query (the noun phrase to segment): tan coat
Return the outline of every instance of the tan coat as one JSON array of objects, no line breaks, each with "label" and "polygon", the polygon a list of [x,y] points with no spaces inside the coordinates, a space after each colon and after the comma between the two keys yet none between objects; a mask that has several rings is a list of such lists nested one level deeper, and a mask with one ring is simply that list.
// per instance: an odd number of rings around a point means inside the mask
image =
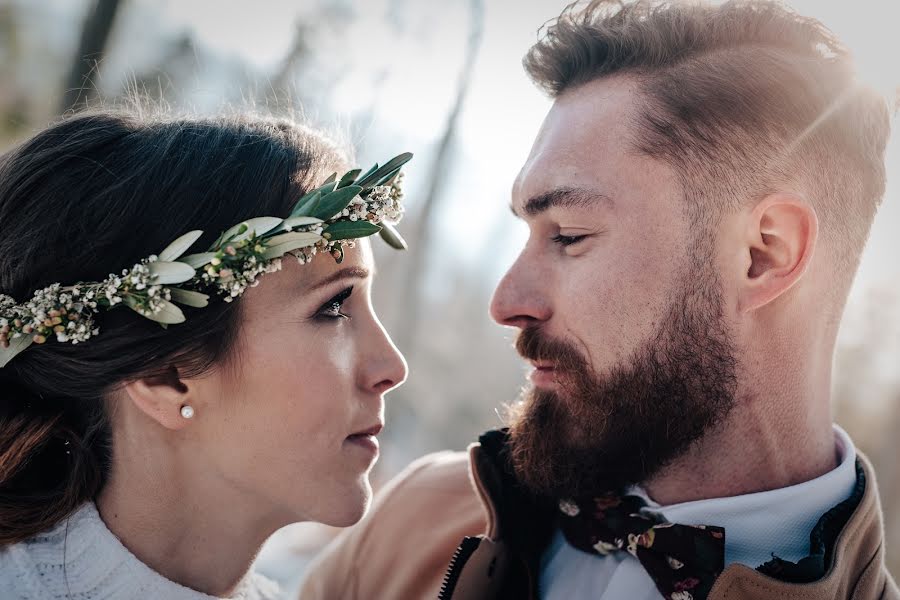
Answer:
[{"label": "tan coat", "polygon": [[[501,530],[496,500],[500,482],[490,468],[480,444],[473,444],[467,453],[446,452],[429,455],[413,463],[380,493],[371,512],[357,525],[343,532],[312,565],[300,595],[301,600],[411,600],[439,598],[448,568],[462,538],[470,535],[478,545],[455,580],[451,599],[536,598],[537,569],[510,550],[521,544],[508,541],[514,532]],[[824,577],[812,583],[784,583],[738,563],[728,566],[715,583],[708,600],[751,600],[900,599],[900,592],[884,565],[883,526],[874,473],[866,457],[861,457],[867,483],[861,500],[836,539],[833,558]],[[509,580],[516,579],[515,592],[510,592]]]}]

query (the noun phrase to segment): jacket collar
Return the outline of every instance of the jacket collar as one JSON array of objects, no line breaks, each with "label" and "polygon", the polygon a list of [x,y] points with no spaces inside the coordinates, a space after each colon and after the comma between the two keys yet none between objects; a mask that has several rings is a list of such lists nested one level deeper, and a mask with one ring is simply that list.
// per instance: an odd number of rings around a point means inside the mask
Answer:
[{"label": "jacket collar", "polygon": [[[745,594],[742,598],[770,598],[789,590],[794,600],[812,600],[824,597],[840,597],[842,593],[853,589],[862,571],[880,555],[883,562],[881,511],[873,470],[866,457],[857,453],[857,485],[853,495],[824,514],[811,534],[811,555],[796,564],[773,560],[755,569],[739,564],[729,565],[716,581],[709,598],[723,598],[738,588]],[[473,486],[482,502],[487,522],[485,537],[505,547],[511,556],[511,568],[528,582],[520,597],[536,597],[540,558],[553,533],[555,521],[555,502],[536,496],[523,487],[515,477],[508,454],[508,430],[501,429],[487,432],[469,447],[470,475]]]},{"label": "jacket collar", "polygon": [[519,483],[514,474],[508,454],[508,430],[502,429],[489,431],[479,437],[479,442],[469,446],[470,476],[475,489],[482,501],[487,521],[485,537],[496,544],[503,558],[506,582],[500,595],[503,598],[537,598],[539,569],[541,554],[551,539],[555,523],[555,503],[534,495]]}]

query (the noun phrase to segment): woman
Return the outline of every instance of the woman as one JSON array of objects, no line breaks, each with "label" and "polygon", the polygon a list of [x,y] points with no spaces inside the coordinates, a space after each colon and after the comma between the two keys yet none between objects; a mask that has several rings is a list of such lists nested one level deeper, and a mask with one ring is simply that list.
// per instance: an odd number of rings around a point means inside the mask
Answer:
[{"label": "woman", "polygon": [[374,314],[370,300],[372,257],[369,241],[348,242],[378,231],[383,218],[399,216],[396,174],[406,154],[365,178],[357,171],[308,194],[346,164],[345,156],[326,137],[288,122],[246,116],[184,120],[108,113],[74,116],[41,132],[0,159],[0,318],[0,456],[0,598],[277,598],[275,585],[252,571],[253,559],[268,536],[283,525],[305,520],[346,527],[362,517],[370,500],[369,471],[378,455],[376,436],[383,426],[383,395],[406,378],[406,365]]}]

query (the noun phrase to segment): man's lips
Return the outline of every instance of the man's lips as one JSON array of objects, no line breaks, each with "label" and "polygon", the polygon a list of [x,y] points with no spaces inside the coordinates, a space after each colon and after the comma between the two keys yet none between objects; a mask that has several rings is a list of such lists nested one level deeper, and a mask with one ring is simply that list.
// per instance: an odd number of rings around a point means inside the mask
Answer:
[{"label": "man's lips", "polygon": [[536,372],[537,371],[547,373],[558,372],[559,370],[558,366],[555,362],[542,360],[530,360],[529,362]]},{"label": "man's lips", "polygon": [[554,363],[543,361],[530,361],[534,370],[529,375],[530,380],[537,387],[553,387],[557,382],[557,369]]},{"label": "man's lips", "polygon": [[530,360],[531,365],[536,369],[544,370],[549,369],[554,369],[556,364],[550,361]]}]

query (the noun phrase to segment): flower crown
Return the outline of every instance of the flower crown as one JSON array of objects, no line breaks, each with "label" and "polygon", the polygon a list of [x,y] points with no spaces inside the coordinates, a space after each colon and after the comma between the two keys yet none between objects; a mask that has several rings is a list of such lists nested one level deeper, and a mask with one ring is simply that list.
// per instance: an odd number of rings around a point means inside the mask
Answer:
[{"label": "flower crown", "polygon": [[200,308],[207,306],[211,293],[231,302],[249,287],[256,287],[260,274],[281,270],[281,256],[291,254],[302,264],[307,264],[318,252],[329,252],[340,264],[344,246],[352,247],[355,240],[378,233],[392,247],[405,250],[407,245],[391,225],[402,217],[402,167],[413,155],[405,152],[380,167],[376,164],[363,175],[360,169],[350,170],[338,180],[336,172],[324,184],[301,197],[294,206],[288,218],[260,217],[250,219],[226,230],[205,252],[182,256],[204,233],[200,230],[191,231],[179,237],[157,255],[151,255],[132,267],[98,282],[81,282],[64,287],[56,283],[35,292],[28,302],[19,305],[11,296],[0,294],[0,368],[33,343],[42,344],[55,335],[57,341],[76,344],[100,333],[93,319],[100,311],[125,306],[165,327],[186,321],[183,312],[175,303]]}]

